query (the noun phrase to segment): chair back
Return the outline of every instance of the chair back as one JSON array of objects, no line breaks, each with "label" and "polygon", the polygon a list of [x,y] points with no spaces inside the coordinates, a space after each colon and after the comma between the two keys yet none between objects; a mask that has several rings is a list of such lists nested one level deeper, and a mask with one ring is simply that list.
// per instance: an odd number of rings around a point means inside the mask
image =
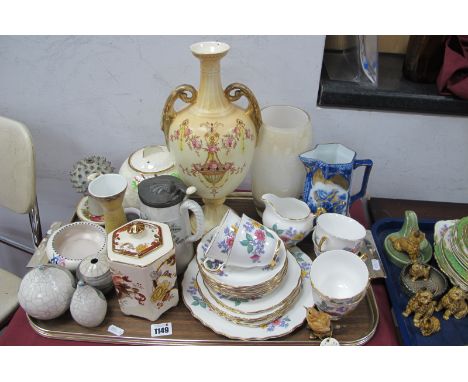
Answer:
[{"label": "chair back", "polygon": [[36,200],[35,159],[33,143],[29,130],[26,126],[18,122],[0,116],[0,205],[20,214],[30,213],[34,206]]}]

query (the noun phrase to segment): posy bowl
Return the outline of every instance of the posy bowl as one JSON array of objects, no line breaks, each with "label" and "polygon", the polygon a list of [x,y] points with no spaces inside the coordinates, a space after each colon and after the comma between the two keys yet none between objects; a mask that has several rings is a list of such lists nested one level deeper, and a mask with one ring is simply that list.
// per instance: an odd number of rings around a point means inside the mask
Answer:
[{"label": "posy bowl", "polygon": [[53,233],[47,243],[46,252],[50,262],[64,267],[72,271],[75,271],[83,259],[89,256],[98,256],[106,253],[106,233],[104,229],[97,224],[86,222],[77,222],[65,225]]},{"label": "posy bowl", "polygon": [[332,318],[336,320],[355,309],[359,304],[366,294],[369,283],[369,274],[368,269],[363,260],[354,254],[343,250],[331,250],[323,253],[313,261],[310,271],[310,278],[312,286],[312,292],[317,308],[329,314]]}]

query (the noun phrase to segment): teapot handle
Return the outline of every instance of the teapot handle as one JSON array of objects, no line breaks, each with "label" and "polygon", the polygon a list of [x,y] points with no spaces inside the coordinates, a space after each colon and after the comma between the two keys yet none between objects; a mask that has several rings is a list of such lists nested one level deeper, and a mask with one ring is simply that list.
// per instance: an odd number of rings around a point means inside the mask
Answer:
[{"label": "teapot handle", "polygon": [[192,104],[196,101],[198,94],[197,90],[191,85],[183,84],[174,89],[167,99],[163,110],[161,122],[161,128],[165,136],[166,144],[168,147],[168,141],[169,129],[172,122],[175,118],[177,114],[174,108],[175,102],[179,99],[188,104]]},{"label": "teapot handle", "polygon": [[196,222],[196,230],[195,234],[189,236],[184,240],[187,242],[194,242],[198,240],[203,236],[205,227],[204,220],[204,215],[202,209],[198,203],[189,199],[184,201],[180,207],[181,214],[187,213],[187,216],[189,210],[193,212]]},{"label": "teapot handle", "polygon": [[[255,126],[257,137],[256,143],[258,140],[258,136],[259,132],[262,122],[261,111],[256,98],[251,90],[247,86],[240,83],[233,83],[228,85],[224,91],[225,95],[230,102],[234,102],[238,100],[243,96],[245,96],[249,102],[246,112],[252,120]],[[230,93],[234,91],[233,95]]]}]

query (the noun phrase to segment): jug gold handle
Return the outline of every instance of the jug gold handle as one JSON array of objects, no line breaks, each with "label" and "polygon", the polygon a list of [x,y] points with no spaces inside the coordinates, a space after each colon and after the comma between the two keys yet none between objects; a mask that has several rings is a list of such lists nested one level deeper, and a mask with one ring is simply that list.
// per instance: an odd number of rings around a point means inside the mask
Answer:
[{"label": "jug gold handle", "polygon": [[[258,136],[259,132],[262,122],[261,111],[256,98],[251,90],[247,86],[240,83],[233,83],[228,85],[224,91],[225,95],[230,102],[234,102],[238,100],[244,95],[247,99],[249,103],[246,112],[252,120],[255,126],[257,137],[256,143],[258,140]],[[232,94],[230,93],[235,92]]]},{"label": "jug gold handle", "polygon": [[161,122],[161,128],[165,136],[166,144],[168,146],[169,129],[172,122],[175,118],[177,114],[174,108],[175,102],[179,99],[188,104],[193,104],[197,99],[198,93],[196,89],[191,85],[183,84],[174,89],[167,99],[163,110]]}]

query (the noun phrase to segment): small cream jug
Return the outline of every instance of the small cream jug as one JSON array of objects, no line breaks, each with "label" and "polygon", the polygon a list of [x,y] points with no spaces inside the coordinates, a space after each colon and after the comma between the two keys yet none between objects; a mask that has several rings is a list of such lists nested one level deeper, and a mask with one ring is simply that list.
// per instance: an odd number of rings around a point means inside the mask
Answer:
[{"label": "small cream jug", "polygon": [[288,197],[279,197],[273,194],[264,194],[262,197],[266,207],[263,213],[263,224],[275,231],[282,240],[287,248],[297,245],[301,241],[312,231],[315,217],[310,210],[306,203],[294,198]]}]

